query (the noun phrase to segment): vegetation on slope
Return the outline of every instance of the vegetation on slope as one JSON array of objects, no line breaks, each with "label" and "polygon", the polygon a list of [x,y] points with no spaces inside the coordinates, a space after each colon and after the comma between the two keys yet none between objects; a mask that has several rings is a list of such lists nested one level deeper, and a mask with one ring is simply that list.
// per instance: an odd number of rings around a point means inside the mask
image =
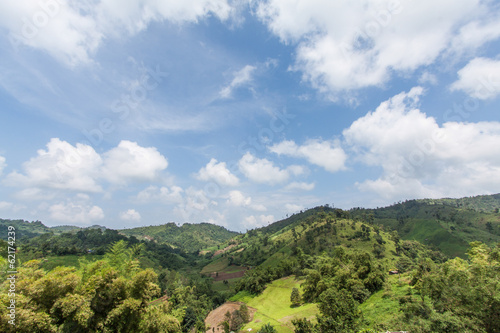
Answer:
[{"label": "vegetation on slope", "polygon": [[198,253],[202,249],[221,244],[239,234],[238,233],[230,231],[223,227],[208,223],[192,224],[186,223],[179,227],[174,222],[161,225],[118,230],[123,234],[129,236],[134,236],[140,239],[147,239],[166,244],[179,248],[186,252],[194,252]]},{"label": "vegetation on slope", "polygon": [[468,244],[473,241],[480,241],[490,245],[500,242],[500,194],[457,199],[436,199],[410,200],[398,203],[388,207],[373,209],[354,208],[349,211],[352,218],[383,226],[388,229],[397,230],[402,239],[416,240],[424,244],[436,247],[446,254],[451,257],[459,256],[465,258]]},{"label": "vegetation on slope", "polygon": [[[19,281],[29,281],[37,286],[34,290],[21,282],[19,319],[33,317],[24,331],[129,332],[127,321],[135,331],[154,332],[156,328],[145,328],[141,322],[153,315],[165,323],[174,324],[176,332],[206,332],[204,320],[209,312],[235,294],[235,299],[257,309],[254,320],[245,326],[241,312],[229,314],[223,331],[251,328],[260,332],[380,332],[390,330],[405,330],[413,332],[474,332],[487,333],[500,331],[500,247],[497,243],[499,218],[496,195],[462,199],[414,200],[375,210],[355,209],[348,211],[322,206],[294,215],[263,228],[251,230],[244,234],[231,233],[208,224],[188,225],[184,228],[173,225],[142,228],[137,236],[100,228],[78,230],[67,227],[46,231],[41,223],[20,222],[26,236],[20,244],[17,256],[24,262],[31,258],[50,259],[42,262],[28,263],[20,268]],[[149,298],[160,297],[146,308],[133,292],[135,273],[147,271],[150,286],[156,285],[159,291]],[[86,305],[91,296],[84,277],[95,267],[96,279],[106,282],[100,298],[90,300],[91,312]],[[111,302],[111,313],[91,307],[105,299]],[[54,304],[38,297],[53,294]],[[7,244],[1,240],[2,256],[6,257]],[[108,281],[101,273],[110,271],[114,274]],[[438,249],[444,250],[449,257],[462,256],[448,260]],[[73,308],[72,304],[80,304],[84,312]],[[72,268],[55,267],[60,264],[76,266]],[[173,244],[185,239],[186,246]],[[9,301],[2,295],[1,302]],[[399,274],[389,275],[395,269]]]}]

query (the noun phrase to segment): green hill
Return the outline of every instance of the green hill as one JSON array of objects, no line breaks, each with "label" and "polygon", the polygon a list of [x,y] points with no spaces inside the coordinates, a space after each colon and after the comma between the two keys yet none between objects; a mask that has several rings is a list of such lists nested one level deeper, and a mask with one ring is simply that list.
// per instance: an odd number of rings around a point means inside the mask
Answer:
[{"label": "green hill", "polygon": [[436,247],[451,257],[459,256],[464,257],[469,243],[473,241],[480,241],[490,245],[500,242],[500,194],[454,199],[433,199],[411,200],[398,203],[388,207],[373,209],[354,208],[349,212],[354,219],[365,221],[386,227],[397,231],[403,239],[416,240],[422,243]]},{"label": "green hill", "polygon": [[141,227],[129,229],[122,229],[118,231],[123,234],[129,236],[134,236],[140,239],[145,239],[162,243],[167,244],[180,249],[186,252],[198,252],[203,249],[215,246],[224,242],[239,234],[236,232],[230,231],[223,227],[208,223],[191,224],[187,223],[181,226],[177,226],[174,222],[156,226]]},{"label": "green hill", "polygon": [[35,221],[31,222],[19,219],[20,220],[0,219],[0,233],[3,235],[7,235],[7,231],[9,226],[14,226],[16,233],[16,239],[22,240],[34,237],[46,233],[50,233],[51,229],[39,221]]}]

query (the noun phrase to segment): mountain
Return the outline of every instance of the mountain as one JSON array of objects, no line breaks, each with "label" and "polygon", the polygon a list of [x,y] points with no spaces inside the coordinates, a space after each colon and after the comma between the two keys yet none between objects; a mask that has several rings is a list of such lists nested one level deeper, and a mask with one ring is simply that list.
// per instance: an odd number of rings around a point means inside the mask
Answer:
[{"label": "mountain", "polygon": [[122,229],[118,232],[128,236],[134,236],[140,239],[145,239],[172,246],[180,249],[186,252],[198,252],[203,249],[215,246],[225,242],[240,233],[230,231],[223,227],[208,223],[191,224],[187,223],[179,226],[172,222],[166,224],[156,226],[140,227],[129,229]]},{"label": "mountain", "polygon": [[403,239],[416,240],[424,244],[434,246],[438,248],[450,257],[460,256],[465,258],[465,252],[470,242],[475,241],[480,241],[490,245],[500,242],[500,194],[486,195],[456,199],[445,198],[441,199],[431,199],[409,200],[386,207],[374,209],[355,208],[350,210],[350,217],[385,227],[397,231]]}]

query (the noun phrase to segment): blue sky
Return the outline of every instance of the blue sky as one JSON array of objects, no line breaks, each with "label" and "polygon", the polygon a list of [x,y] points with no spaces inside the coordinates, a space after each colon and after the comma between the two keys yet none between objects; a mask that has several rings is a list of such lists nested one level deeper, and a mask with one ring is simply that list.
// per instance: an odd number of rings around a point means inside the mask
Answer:
[{"label": "blue sky", "polygon": [[403,199],[457,197],[500,192],[500,4],[496,1],[463,0],[458,7],[454,1],[413,1],[243,0],[137,1],[92,0],[86,1],[43,0],[39,2],[2,2],[0,11],[0,217],[42,221],[49,226],[68,224],[82,226],[98,224],[117,229],[170,222],[210,222],[240,231],[262,226],[304,209],[327,203],[341,208],[385,206]]}]

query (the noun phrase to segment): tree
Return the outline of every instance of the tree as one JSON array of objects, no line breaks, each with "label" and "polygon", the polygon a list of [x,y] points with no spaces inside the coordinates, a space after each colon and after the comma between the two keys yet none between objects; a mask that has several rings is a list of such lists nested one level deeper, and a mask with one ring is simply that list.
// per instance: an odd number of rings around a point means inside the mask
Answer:
[{"label": "tree", "polygon": [[193,309],[192,307],[187,307],[182,323],[182,332],[189,332],[194,325],[195,325],[197,321],[197,317],[196,313]]},{"label": "tree", "polygon": [[291,305],[292,307],[296,307],[300,306],[301,300],[300,292],[299,292],[298,288],[293,288],[291,293],[290,302],[291,300]]},{"label": "tree", "polygon": [[230,329],[233,331],[238,331],[245,322],[244,321],[239,310],[235,310],[232,314],[230,324]]},{"label": "tree", "polygon": [[249,310],[246,304],[243,303],[240,307],[240,310],[239,310],[241,317],[245,323],[248,323],[250,320],[250,315]]},{"label": "tree", "polygon": [[314,324],[313,324],[308,320],[304,318],[299,318],[301,319],[294,319],[293,318],[292,323],[294,326],[294,332],[297,333],[315,333],[316,331]]},{"label": "tree", "polygon": [[257,333],[277,333],[277,331],[271,324],[267,323],[265,323]]},{"label": "tree", "polygon": [[318,321],[318,328],[320,333],[341,333],[356,332],[359,325],[360,314],[358,310],[358,304],[347,290],[343,289],[340,291],[334,288],[328,289],[320,295],[318,305],[321,315],[317,317]]}]

